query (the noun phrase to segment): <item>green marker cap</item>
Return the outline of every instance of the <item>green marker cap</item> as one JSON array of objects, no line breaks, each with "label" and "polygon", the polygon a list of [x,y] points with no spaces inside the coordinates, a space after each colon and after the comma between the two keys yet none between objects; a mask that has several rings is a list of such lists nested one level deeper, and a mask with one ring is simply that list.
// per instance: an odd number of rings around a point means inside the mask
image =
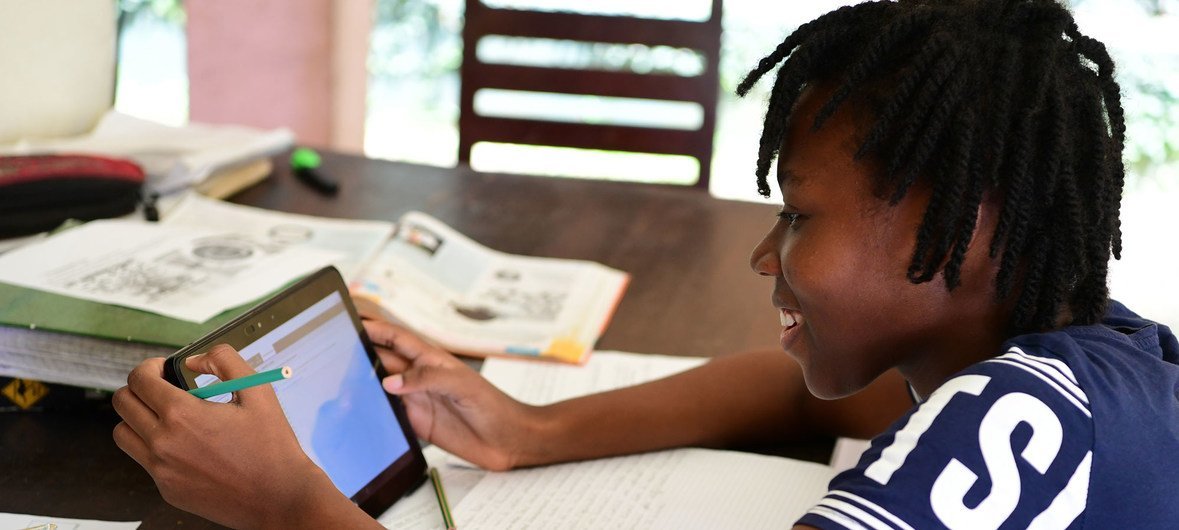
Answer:
[{"label": "green marker cap", "polygon": [[314,169],[320,166],[321,160],[320,155],[315,151],[309,148],[301,147],[296,149],[291,153],[290,164],[294,170]]}]

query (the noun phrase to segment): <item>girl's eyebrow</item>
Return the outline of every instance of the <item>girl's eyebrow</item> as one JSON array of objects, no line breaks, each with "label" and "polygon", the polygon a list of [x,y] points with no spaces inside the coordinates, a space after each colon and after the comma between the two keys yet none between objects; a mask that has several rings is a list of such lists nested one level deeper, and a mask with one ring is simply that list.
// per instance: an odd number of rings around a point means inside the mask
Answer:
[{"label": "girl's eyebrow", "polygon": [[793,171],[786,167],[779,167],[778,176],[778,183],[781,190],[785,185],[800,186],[805,181],[805,177]]}]

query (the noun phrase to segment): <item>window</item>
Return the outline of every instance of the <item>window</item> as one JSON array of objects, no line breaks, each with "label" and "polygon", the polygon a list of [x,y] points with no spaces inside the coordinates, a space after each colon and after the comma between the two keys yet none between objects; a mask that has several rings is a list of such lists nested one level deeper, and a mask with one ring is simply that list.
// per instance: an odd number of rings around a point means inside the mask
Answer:
[{"label": "window", "polygon": [[118,111],[141,118],[171,125],[180,125],[188,121],[188,81],[186,67],[186,40],[184,30],[184,13],[179,0],[120,0],[118,72],[115,107]]}]

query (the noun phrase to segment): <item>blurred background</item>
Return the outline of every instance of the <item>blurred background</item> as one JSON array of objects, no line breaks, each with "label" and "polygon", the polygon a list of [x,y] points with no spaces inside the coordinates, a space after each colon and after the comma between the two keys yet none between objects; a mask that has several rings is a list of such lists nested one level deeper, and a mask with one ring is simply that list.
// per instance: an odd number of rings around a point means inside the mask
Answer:
[{"label": "blurred background", "polygon": [[[1158,282],[1169,277],[1179,256],[1173,244],[1179,189],[1179,41],[1179,0],[1069,0],[1082,31],[1106,43],[1118,66],[1129,130],[1126,157],[1129,173],[1124,199],[1125,263],[1112,265],[1115,296],[1138,302],[1139,310],[1179,324],[1174,296],[1157,296]],[[464,0],[377,0],[363,3],[371,14],[361,18],[368,45],[364,76],[363,135],[352,146],[367,156],[441,166],[458,164],[460,80]],[[723,198],[759,201],[752,175],[768,80],[746,98],[736,98],[733,89],[745,72],[800,24],[850,1],[768,2],[764,0],[725,0],[723,8],[718,100],[709,192]],[[179,0],[120,0],[120,41],[116,107],[124,113],[172,124],[182,124],[190,117],[185,5]],[[699,169],[692,157],[481,143],[472,150],[471,164],[476,170],[692,184]],[[482,39],[476,52],[481,61],[584,67],[644,73],[661,72],[698,76],[704,62],[698,51],[681,48],[503,37]],[[673,104],[635,99],[489,91],[475,102],[481,113],[548,115],[554,120],[585,123],[654,124],[676,127],[684,112]],[[709,18],[711,0],[600,0],[592,3],[567,0],[492,0],[488,6],[699,21]]]},{"label": "blurred background", "polygon": [[[363,150],[366,156],[444,166],[457,164],[460,73],[464,0],[376,0],[367,61],[367,95]],[[1167,38],[1179,33],[1179,0],[1070,0],[1082,31],[1105,42],[1119,65],[1129,128],[1126,158],[1133,175],[1130,187],[1174,186],[1179,143],[1179,39]],[[756,199],[751,174],[768,81],[745,98],[736,98],[733,90],[748,69],[800,24],[850,1],[814,0],[806,2],[766,2],[762,0],[727,0],[724,4],[720,80],[711,192],[722,197]],[[189,112],[184,4],[179,0],[119,0],[123,13],[116,108],[129,114],[172,124],[186,123]],[[641,72],[660,71],[690,72],[701,69],[700,58],[691,50],[503,38],[482,44],[479,57],[529,56],[539,63],[590,65]],[[637,160],[643,169],[635,171],[636,159],[607,153],[571,153],[563,150],[498,147],[473,160],[475,167],[531,173],[570,174],[561,168],[578,165],[603,178],[620,175],[637,180],[685,182],[691,178],[674,163],[649,154]],[[556,0],[498,0],[488,5],[691,20],[708,18],[709,0],[598,1],[590,3]],[[642,113],[659,122],[661,105],[644,107],[642,101],[613,102],[587,95],[578,105],[587,108],[580,120],[625,122],[627,116]],[[539,113],[568,113],[567,99],[512,101],[510,96],[490,103],[506,107],[527,105]],[[578,156],[576,165],[568,162],[567,156]]]}]

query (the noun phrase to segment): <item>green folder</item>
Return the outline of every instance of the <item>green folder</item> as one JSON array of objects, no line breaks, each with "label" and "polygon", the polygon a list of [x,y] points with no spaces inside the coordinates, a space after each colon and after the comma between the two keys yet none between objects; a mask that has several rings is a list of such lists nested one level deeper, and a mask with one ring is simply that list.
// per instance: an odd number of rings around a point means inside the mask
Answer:
[{"label": "green folder", "polygon": [[140,310],[96,302],[0,282],[0,325],[21,327],[117,340],[160,345],[179,348],[226,323],[261,301],[256,301],[224,312],[203,323],[194,323]]}]

